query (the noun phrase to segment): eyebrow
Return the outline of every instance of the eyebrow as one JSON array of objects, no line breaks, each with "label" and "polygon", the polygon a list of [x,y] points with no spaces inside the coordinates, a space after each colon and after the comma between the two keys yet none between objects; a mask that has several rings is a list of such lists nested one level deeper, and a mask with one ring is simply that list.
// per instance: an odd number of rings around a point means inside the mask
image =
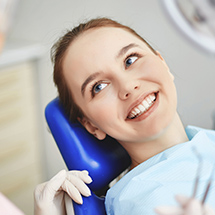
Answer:
[{"label": "eyebrow", "polygon": [[[84,82],[81,87],[81,91],[83,97],[84,96],[85,90],[87,85],[97,77],[101,72],[97,72],[92,74],[91,74]],[[121,48],[116,57],[116,58],[120,58],[122,56],[130,49],[135,47],[139,47],[140,46],[134,43],[132,43],[128,45],[122,48]]]},{"label": "eyebrow", "polygon": [[81,87],[81,92],[84,97],[85,90],[87,85],[98,76],[101,72],[97,72],[92,74],[84,81],[84,82]]},{"label": "eyebrow", "polygon": [[135,47],[139,47],[140,46],[134,43],[132,43],[126,46],[121,49],[120,50],[116,57],[116,58],[120,58],[122,56],[130,49]]}]

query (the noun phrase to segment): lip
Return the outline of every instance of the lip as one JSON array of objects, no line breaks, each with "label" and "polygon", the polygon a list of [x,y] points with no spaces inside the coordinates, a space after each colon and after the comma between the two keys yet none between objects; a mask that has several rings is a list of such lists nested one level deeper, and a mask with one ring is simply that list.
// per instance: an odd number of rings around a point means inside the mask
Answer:
[{"label": "lip", "polygon": [[138,117],[133,119],[128,119],[126,115],[126,121],[140,121],[148,117],[157,107],[159,103],[159,91],[150,91],[152,92],[148,92],[139,97],[129,108],[127,112],[127,116],[131,110],[136,106],[140,104],[147,96],[153,93],[157,94],[156,95],[156,99],[153,105],[144,113]]}]

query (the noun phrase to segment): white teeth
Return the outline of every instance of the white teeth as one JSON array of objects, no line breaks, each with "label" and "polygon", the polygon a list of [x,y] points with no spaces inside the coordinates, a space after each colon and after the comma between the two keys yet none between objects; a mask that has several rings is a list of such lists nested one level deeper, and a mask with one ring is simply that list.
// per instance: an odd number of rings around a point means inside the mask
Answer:
[{"label": "white teeth", "polygon": [[134,109],[134,110],[136,114],[140,113],[142,111],[137,108]]},{"label": "white teeth", "polygon": [[149,104],[153,103],[152,102],[150,98],[148,96],[146,99]]},{"label": "white teeth", "polygon": [[138,107],[142,113],[143,112],[146,110],[144,106],[140,104]]},{"label": "white teeth", "polygon": [[149,95],[150,100],[153,102],[155,99],[156,98],[154,94],[153,95]]},{"label": "white teeth", "polygon": [[128,116],[131,118],[132,118],[137,114],[132,113]]},{"label": "white teeth", "polygon": [[133,109],[131,113],[131,114],[136,115],[137,114]]},{"label": "white teeth", "polygon": [[150,105],[145,99],[142,103],[146,109],[148,109]]},{"label": "white teeth", "polygon": [[136,117],[142,114],[148,110],[153,104],[156,98],[155,94],[150,94],[152,95],[147,96],[142,103],[137,106],[134,108],[132,110],[129,114],[127,118],[130,118],[131,119]]}]

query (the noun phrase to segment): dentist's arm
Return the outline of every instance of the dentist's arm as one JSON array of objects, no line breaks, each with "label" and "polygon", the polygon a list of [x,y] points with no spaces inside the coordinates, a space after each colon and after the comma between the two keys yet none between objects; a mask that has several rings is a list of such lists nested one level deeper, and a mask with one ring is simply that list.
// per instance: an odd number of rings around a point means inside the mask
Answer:
[{"label": "dentist's arm", "polygon": [[65,192],[73,200],[77,203],[82,204],[83,202],[81,195],[86,196],[90,196],[91,194],[90,190],[85,183],[90,184],[92,180],[87,171],[68,171],[62,170],[49,181],[38,185],[35,190],[34,195],[34,206],[35,204],[34,213],[36,215],[43,215],[47,214],[58,215],[66,215],[65,208]]}]

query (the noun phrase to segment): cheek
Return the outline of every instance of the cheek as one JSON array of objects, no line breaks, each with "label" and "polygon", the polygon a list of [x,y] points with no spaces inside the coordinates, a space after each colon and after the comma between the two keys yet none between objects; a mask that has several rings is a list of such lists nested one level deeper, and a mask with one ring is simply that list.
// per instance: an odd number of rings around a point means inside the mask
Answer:
[{"label": "cheek", "polygon": [[150,59],[145,59],[138,64],[137,69],[139,78],[144,79],[148,81],[154,82],[159,79],[159,75],[161,72],[160,73],[161,67],[156,64],[155,62]]},{"label": "cheek", "polygon": [[167,92],[170,93],[172,92],[168,92],[169,91],[175,91],[175,88],[174,79],[167,66],[166,67],[162,61],[151,62],[149,61],[144,65],[142,66],[143,74],[144,78],[149,81],[155,83],[160,86],[161,90],[167,91]]},{"label": "cheek", "polygon": [[168,67],[160,60],[154,60],[150,59],[144,62],[141,67],[143,72],[144,79],[156,84],[164,97],[166,102],[171,105],[171,109],[175,109],[175,108],[177,104],[177,96],[176,89],[173,76],[172,75],[170,72]]},{"label": "cheek", "polygon": [[107,120],[107,119],[116,114],[117,106],[117,100],[116,91],[112,84],[110,85],[94,97],[86,106],[86,111],[88,111],[89,115],[93,117],[95,120],[95,118],[100,120],[103,119]]},{"label": "cheek", "polygon": [[115,111],[116,109],[113,102],[108,102],[110,103],[104,102],[99,102],[92,105],[88,105],[90,106],[86,107],[87,115],[95,124],[108,123],[108,125],[115,115]]},{"label": "cheek", "polygon": [[165,72],[169,71],[169,69],[165,63],[156,56],[146,56],[141,62],[139,65],[139,69],[141,69],[147,76],[151,76],[151,77],[155,78],[165,71]]}]

